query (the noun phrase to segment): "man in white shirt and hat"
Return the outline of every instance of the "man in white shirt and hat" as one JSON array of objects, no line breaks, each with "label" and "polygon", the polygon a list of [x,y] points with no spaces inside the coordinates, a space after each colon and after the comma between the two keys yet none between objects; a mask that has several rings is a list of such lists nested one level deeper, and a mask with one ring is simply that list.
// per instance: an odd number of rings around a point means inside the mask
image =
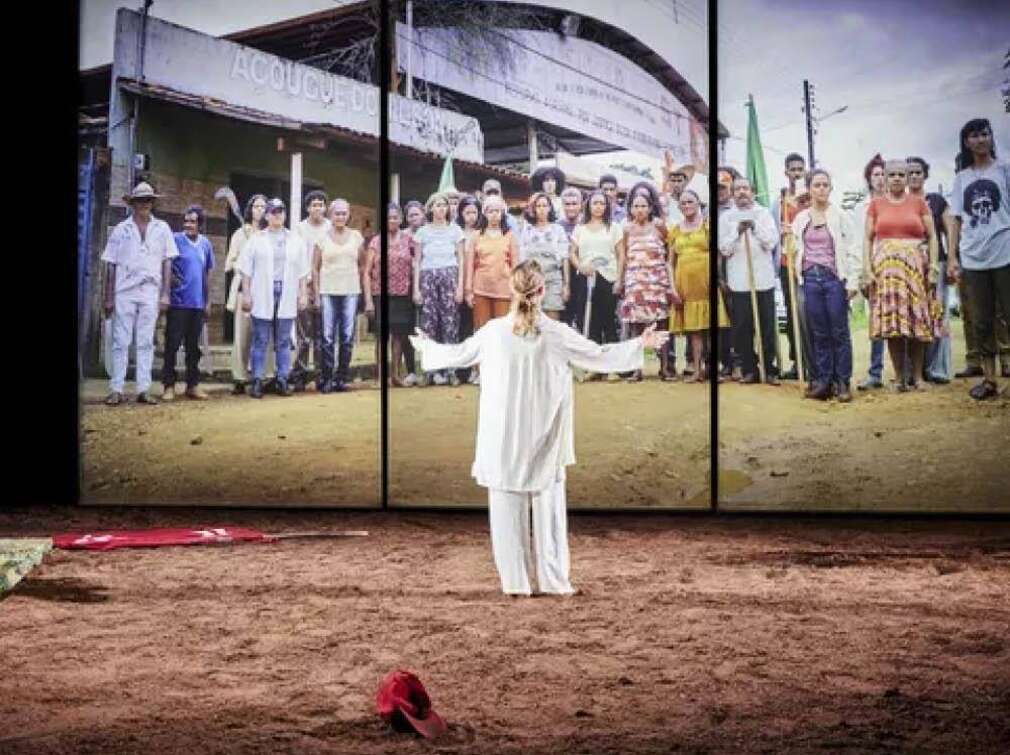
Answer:
[{"label": "man in white shirt and hat", "polygon": [[[733,181],[733,195],[737,206],[719,214],[718,244],[720,253],[726,260],[726,275],[731,301],[733,345],[742,363],[741,383],[756,383],[760,381],[753,345],[756,326],[760,334],[766,383],[777,385],[779,381],[772,367],[775,354],[776,325],[774,296],[776,277],[773,254],[779,239],[774,221],[768,210],[754,202],[753,193],[749,180],[741,176]],[[759,322],[754,322],[752,296],[756,296]]]},{"label": "man in white shirt and hat", "polygon": [[131,207],[131,214],[117,225],[110,236],[101,259],[105,264],[104,310],[107,317],[112,316],[112,372],[106,404],[114,406],[123,402],[130,343],[135,339],[137,402],[153,405],[159,402],[150,393],[155,329],[160,311],[167,311],[170,303],[171,260],[179,255],[171,229],[166,222],[153,216],[154,200],[160,197],[148,182],[140,182],[123,198]]}]

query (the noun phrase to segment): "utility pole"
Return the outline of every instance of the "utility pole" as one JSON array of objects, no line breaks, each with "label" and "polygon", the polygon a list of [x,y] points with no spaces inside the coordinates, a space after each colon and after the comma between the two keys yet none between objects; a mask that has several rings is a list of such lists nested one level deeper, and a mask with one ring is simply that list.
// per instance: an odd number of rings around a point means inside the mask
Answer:
[{"label": "utility pole", "polygon": [[811,169],[816,166],[814,151],[814,132],[812,106],[814,88],[807,79],[803,81],[804,95],[804,110],[805,114],[808,148],[808,164]]}]

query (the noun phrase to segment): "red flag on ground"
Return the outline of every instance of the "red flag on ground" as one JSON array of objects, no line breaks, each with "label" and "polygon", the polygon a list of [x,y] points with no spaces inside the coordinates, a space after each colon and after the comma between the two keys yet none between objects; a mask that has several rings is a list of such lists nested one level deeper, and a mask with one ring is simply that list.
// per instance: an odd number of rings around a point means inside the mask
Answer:
[{"label": "red flag on ground", "polygon": [[207,527],[203,528],[166,528],[142,530],[129,530],[69,533],[53,535],[54,548],[65,549],[109,550],[118,548],[174,546],[231,543],[236,542],[271,542],[277,538],[252,528],[234,527]]}]

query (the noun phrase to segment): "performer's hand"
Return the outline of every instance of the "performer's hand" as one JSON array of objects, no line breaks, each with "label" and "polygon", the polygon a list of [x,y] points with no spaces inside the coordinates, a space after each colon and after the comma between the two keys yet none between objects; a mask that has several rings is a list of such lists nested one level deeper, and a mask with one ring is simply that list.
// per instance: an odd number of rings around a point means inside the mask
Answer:
[{"label": "performer's hand", "polygon": [[461,287],[457,287],[455,293],[454,299],[456,304],[461,304],[464,300],[463,291]]},{"label": "performer's hand", "polygon": [[585,264],[580,265],[578,269],[580,273],[587,277],[594,275],[596,271],[592,264],[588,263],[583,263]]},{"label": "performer's hand", "polygon": [[745,231],[753,230],[754,226],[754,222],[751,220],[743,220],[738,223],[738,234],[742,236]]},{"label": "performer's hand", "polygon": [[855,290],[848,290],[847,293],[847,299],[850,301],[854,299],[859,292]]},{"label": "performer's hand", "polygon": [[940,270],[938,265],[934,265],[936,266],[931,266],[928,272],[928,282],[931,287],[935,288],[939,281]]},{"label": "performer's hand", "polygon": [[420,328],[415,328],[415,335],[408,336],[409,341],[416,351],[423,354],[424,346],[427,342],[431,342],[429,338]]},{"label": "performer's hand", "polygon": [[564,286],[562,290],[562,299],[563,303],[568,303],[570,299],[570,291],[568,286]]},{"label": "performer's hand", "polygon": [[413,301],[416,306],[423,306],[423,298],[420,292],[415,292],[413,296]]},{"label": "performer's hand", "polygon": [[653,323],[645,329],[642,335],[643,346],[657,349],[663,346],[669,338],[669,333],[665,331],[657,331],[657,324]]},{"label": "performer's hand", "polygon": [[612,288],[614,295],[618,297],[622,296],[624,290],[624,286],[623,281],[618,281],[614,283]]},{"label": "performer's hand", "polygon": [[474,294],[472,291],[468,291],[465,296],[466,304],[472,309],[474,306]]},{"label": "performer's hand", "polygon": [[242,298],[242,308],[245,313],[250,313],[253,307],[253,300],[251,294],[245,293]]},{"label": "performer's hand", "polygon": [[370,315],[374,314],[375,309],[374,304],[370,297],[365,301],[364,310],[366,315]]},{"label": "performer's hand", "polygon": [[103,310],[106,318],[111,317],[114,311],[114,302],[112,301],[106,300],[103,306]]},{"label": "performer's hand", "polygon": [[948,258],[946,274],[947,274],[947,280],[952,283],[958,282],[961,276],[961,270],[957,261],[952,258]]},{"label": "performer's hand", "polygon": [[159,309],[161,313],[167,312],[170,306],[170,298],[168,295],[164,295],[160,298],[159,305]]}]

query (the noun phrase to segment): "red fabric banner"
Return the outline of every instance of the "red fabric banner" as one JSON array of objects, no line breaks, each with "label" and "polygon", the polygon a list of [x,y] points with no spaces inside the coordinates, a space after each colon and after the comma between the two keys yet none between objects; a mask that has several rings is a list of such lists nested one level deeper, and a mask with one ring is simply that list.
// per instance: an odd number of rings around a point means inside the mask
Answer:
[{"label": "red fabric banner", "polygon": [[108,550],[119,548],[132,548],[216,544],[239,542],[268,542],[275,539],[255,529],[239,527],[206,527],[202,528],[166,528],[142,530],[129,530],[68,533],[53,535],[54,548],[65,549]]}]

